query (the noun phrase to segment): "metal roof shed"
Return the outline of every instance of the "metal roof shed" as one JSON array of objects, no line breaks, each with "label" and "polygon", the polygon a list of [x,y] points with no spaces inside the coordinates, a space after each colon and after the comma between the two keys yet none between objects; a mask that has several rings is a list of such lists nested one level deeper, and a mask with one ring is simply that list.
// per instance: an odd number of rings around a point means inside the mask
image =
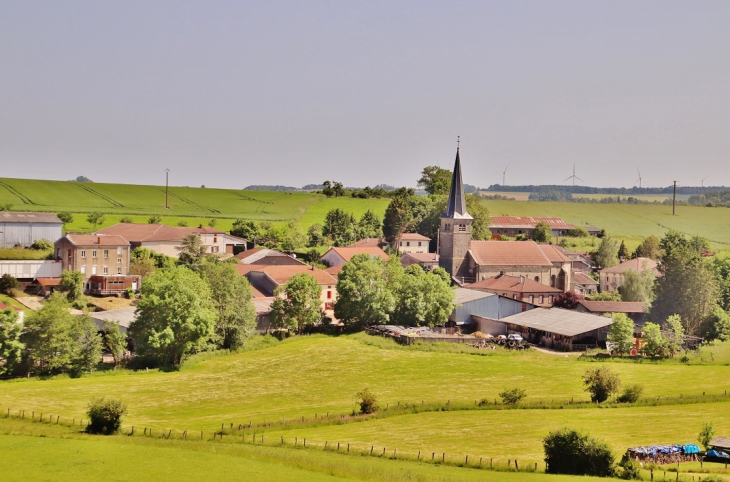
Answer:
[{"label": "metal roof shed", "polygon": [[594,343],[598,341],[605,341],[608,332],[608,328],[613,322],[612,318],[557,308],[546,309],[538,308],[504,318],[500,321],[508,324],[508,329],[521,333],[523,337],[533,342],[560,349],[574,350],[574,342],[591,339]]}]

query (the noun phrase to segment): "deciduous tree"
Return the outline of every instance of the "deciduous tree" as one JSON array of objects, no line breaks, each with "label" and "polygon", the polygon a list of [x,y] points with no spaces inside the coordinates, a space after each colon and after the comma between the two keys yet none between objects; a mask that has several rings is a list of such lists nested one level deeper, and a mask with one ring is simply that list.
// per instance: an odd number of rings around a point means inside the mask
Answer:
[{"label": "deciduous tree", "polygon": [[656,261],[660,260],[662,255],[662,251],[660,245],[660,241],[658,237],[654,235],[650,235],[643,240],[641,244],[637,247],[632,256],[635,258],[641,257],[650,258]]},{"label": "deciduous tree", "polygon": [[417,182],[417,186],[423,189],[431,195],[448,195],[450,191],[452,172],[446,169],[441,168],[438,166],[427,166],[422,170],[421,177]]},{"label": "deciduous tree", "polygon": [[83,300],[83,288],[84,274],[78,271],[64,270],[61,276],[61,280],[58,288],[66,294],[66,298],[70,301]]},{"label": "deciduous tree", "polygon": [[105,219],[105,214],[101,212],[92,212],[87,215],[87,222],[92,226],[93,230],[96,230],[97,226],[103,223]]},{"label": "deciduous tree", "polygon": [[621,301],[634,302],[641,302],[645,304],[645,310],[648,311],[654,296],[654,288],[655,276],[649,267],[645,265],[641,273],[631,269],[624,271],[622,284],[619,288],[619,292],[621,296]]},{"label": "deciduous tree", "polygon": [[535,242],[544,243],[548,242],[552,240],[552,230],[549,224],[543,221],[539,221],[536,225],[531,234],[530,238]]},{"label": "deciduous tree", "polygon": [[634,322],[623,313],[616,313],[613,317],[613,322],[610,326],[608,338],[611,343],[615,344],[617,353],[629,353],[634,342]]},{"label": "deciduous tree", "polygon": [[182,238],[181,245],[175,248],[179,251],[178,264],[184,266],[197,272],[201,268],[206,256],[207,247],[202,244],[201,238],[198,233],[189,233]]},{"label": "deciduous tree", "polygon": [[20,337],[23,327],[22,323],[18,323],[18,315],[11,307],[4,310],[0,311],[0,359],[4,361],[0,366],[0,375],[12,373],[20,362],[25,345],[21,342]]},{"label": "deciduous tree", "polygon": [[135,313],[136,317],[129,328],[129,332],[134,340],[139,354],[156,357],[164,364],[179,368],[185,355],[202,349],[208,341],[214,337],[216,314],[211,298],[210,288],[197,274],[187,269],[180,267],[160,271],[148,277],[141,287],[141,297]]},{"label": "deciduous tree", "polygon": [[110,352],[114,360],[115,365],[118,365],[127,347],[127,336],[120,331],[118,322],[108,320],[104,320],[103,325],[103,345],[106,350]]},{"label": "deciduous tree", "polygon": [[355,241],[357,236],[356,229],[356,222],[353,215],[339,208],[331,209],[326,215],[322,231],[323,235],[329,237],[336,246],[345,246]]},{"label": "deciduous tree", "polygon": [[322,303],[320,297],[323,290],[314,277],[306,273],[301,273],[292,277],[287,283],[276,288],[274,294],[276,298],[271,305],[270,314],[272,325],[277,328],[283,328],[295,331],[301,334],[305,327],[313,325],[321,321],[323,315],[321,307]]},{"label": "deciduous tree", "polygon": [[585,386],[585,390],[590,393],[592,402],[601,403],[607,400],[610,396],[618,391],[620,383],[620,378],[607,367],[600,367],[587,370],[582,378]]},{"label": "deciduous tree", "polygon": [[73,222],[74,218],[71,212],[59,212],[55,214],[62,222],[64,226],[68,224]]},{"label": "deciduous tree", "polygon": [[351,328],[360,328],[367,325],[388,323],[397,301],[388,286],[388,276],[386,268],[386,262],[379,258],[371,259],[367,254],[353,256],[351,260],[344,265],[338,277],[337,289],[338,297],[334,307],[334,316]]},{"label": "deciduous tree", "polygon": [[601,239],[601,242],[594,256],[594,261],[597,266],[602,269],[611,267],[619,264],[618,255],[618,245],[612,237],[607,234]]}]

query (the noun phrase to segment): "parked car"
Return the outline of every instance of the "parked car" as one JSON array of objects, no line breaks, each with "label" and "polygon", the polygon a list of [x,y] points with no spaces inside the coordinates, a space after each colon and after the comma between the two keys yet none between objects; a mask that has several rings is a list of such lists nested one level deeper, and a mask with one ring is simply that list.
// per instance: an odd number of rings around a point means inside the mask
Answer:
[{"label": "parked car", "polygon": [[507,339],[513,341],[522,342],[523,340],[523,338],[518,334],[509,334],[507,337]]}]

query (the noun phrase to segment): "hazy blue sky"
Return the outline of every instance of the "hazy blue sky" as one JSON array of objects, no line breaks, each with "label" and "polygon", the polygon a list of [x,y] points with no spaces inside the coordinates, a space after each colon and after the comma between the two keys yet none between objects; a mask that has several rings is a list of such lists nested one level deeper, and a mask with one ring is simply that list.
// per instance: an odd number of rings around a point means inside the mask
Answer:
[{"label": "hazy blue sky", "polygon": [[687,186],[710,174],[706,184],[730,184],[730,1],[587,1],[411,2],[139,1],[108,2],[4,0],[0,2],[0,177],[70,179],[83,174],[98,182],[164,183],[164,168],[171,168],[171,184],[239,188],[251,184],[301,185],[333,178],[355,187],[383,183],[414,186],[423,165],[452,166],[457,135],[461,135],[464,182],[484,186],[501,182],[502,171],[509,162],[508,183],[560,183],[571,174],[573,162],[586,185],[633,186],[640,165],[645,186],[665,186],[675,179]]}]

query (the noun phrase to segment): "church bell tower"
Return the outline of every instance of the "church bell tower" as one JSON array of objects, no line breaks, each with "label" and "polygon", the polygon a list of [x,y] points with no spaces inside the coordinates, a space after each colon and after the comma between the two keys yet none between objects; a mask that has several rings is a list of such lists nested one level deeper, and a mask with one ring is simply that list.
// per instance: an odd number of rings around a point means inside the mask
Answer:
[{"label": "church bell tower", "polygon": [[440,218],[441,223],[439,234],[439,265],[443,268],[453,277],[462,277],[467,275],[466,256],[470,246],[473,218],[467,213],[462,178],[459,150],[457,145],[457,150],[447,210]]}]

